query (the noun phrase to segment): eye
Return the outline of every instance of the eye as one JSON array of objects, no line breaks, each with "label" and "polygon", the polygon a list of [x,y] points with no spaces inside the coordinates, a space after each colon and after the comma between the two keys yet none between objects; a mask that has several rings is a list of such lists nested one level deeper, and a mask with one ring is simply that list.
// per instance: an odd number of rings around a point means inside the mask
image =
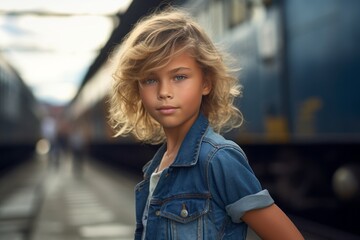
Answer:
[{"label": "eye", "polygon": [[149,85],[153,85],[157,83],[157,80],[156,79],[148,78],[150,79],[146,79],[139,81],[141,83],[139,84],[145,86]]},{"label": "eye", "polygon": [[179,81],[184,80],[188,77],[185,75],[176,75],[174,78],[175,81]]}]

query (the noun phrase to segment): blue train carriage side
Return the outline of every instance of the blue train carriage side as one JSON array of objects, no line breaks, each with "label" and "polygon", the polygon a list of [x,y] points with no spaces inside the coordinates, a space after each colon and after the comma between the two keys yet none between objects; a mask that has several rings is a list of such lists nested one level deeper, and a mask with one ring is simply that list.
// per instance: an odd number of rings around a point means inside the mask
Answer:
[{"label": "blue train carriage side", "polygon": [[289,117],[293,141],[310,143],[319,147],[310,149],[305,156],[314,162],[314,157],[318,158],[317,168],[325,175],[326,169],[332,180],[332,190],[339,199],[354,203],[360,203],[359,194],[360,178],[360,156],[358,149],[360,142],[360,96],[357,92],[357,88],[360,87],[360,48],[358,44],[360,37],[360,29],[356,24],[360,19],[360,2],[351,0],[345,1],[333,1],[317,1],[309,5],[303,2],[295,1],[287,1],[284,7],[284,13],[286,46],[286,77],[288,87]]},{"label": "blue train carriage side", "polygon": [[41,138],[40,123],[40,111],[38,103],[29,88],[24,83],[21,78],[13,68],[0,56],[0,156],[0,174],[22,162],[27,160],[31,157],[35,150],[36,143]]},{"label": "blue train carriage side", "polygon": [[281,205],[292,212],[338,228],[360,234],[353,220],[360,212],[360,169],[358,149],[360,145],[360,95],[356,92],[360,85],[360,48],[358,44],[360,37],[360,29],[357,25],[360,17],[360,2],[355,0],[340,1],[336,0],[303,1],[289,0],[247,1],[187,1],[193,13],[219,43],[228,49],[240,64],[239,78],[244,88],[243,98],[238,99],[238,104],[245,117],[245,122],[241,129],[227,134],[244,148],[254,169],[266,188],[270,190]]},{"label": "blue train carriage side", "polygon": [[[278,196],[290,203],[302,213],[310,215],[315,219],[351,232],[360,233],[354,222],[355,217],[360,213],[360,155],[358,151],[360,144],[360,98],[355,89],[360,86],[360,72],[358,67],[360,63],[360,49],[357,45],[360,38],[360,29],[356,24],[360,19],[360,1],[316,1],[309,3],[303,1],[287,0],[281,6],[282,44],[283,58],[281,84],[282,100],[289,138],[287,152],[281,152],[283,158],[281,164],[287,163],[288,167],[289,184],[288,189],[298,189],[290,191],[293,193],[292,201],[288,196],[289,191],[281,190],[281,183],[276,184]],[[271,125],[271,115],[265,118]],[[284,175],[283,170],[278,176]]]},{"label": "blue train carriage side", "polygon": [[[286,32],[286,56],[288,87],[290,92],[289,97],[291,121],[294,138],[302,140],[316,140],[326,142],[360,142],[360,97],[356,90],[360,85],[360,71],[358,67],[360,63],[360,48],[358,44],[360,37],[360,29],[356,24],[360,19],[360,3],[356,1],[347,1],[323,1],[323,4],[313,3],[311,7],[304,3],[297,1],[289,1],[285,6]],[[304,9],[301,14],[298,9]]]}]

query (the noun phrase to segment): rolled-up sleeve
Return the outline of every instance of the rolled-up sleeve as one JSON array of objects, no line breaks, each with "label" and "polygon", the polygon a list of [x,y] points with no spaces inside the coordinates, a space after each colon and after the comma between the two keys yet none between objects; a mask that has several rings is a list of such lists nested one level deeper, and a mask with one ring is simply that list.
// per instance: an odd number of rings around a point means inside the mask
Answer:
[{"label": "rolled-up sleeve", "polygon": [[209,168],[209,178],[210,186],[214,199],[217,203],[223,207],[231,218],[233,222],[237,223],[241,222],[241,218],[246,211],[263,208],[269,206],[274,203],[274,201],[267,190],[263,189],[259,181],[250,166],[243,151],[239,148],[233,147],[225,147],[218,150],[211,158]]},{"label": "rolled-up sleeve", "polygon": [[241,222],[241,218],[244,214],[246,212],[250,210],[258,209],[267,207],[274,203],[274,201],[267,190],[265,189],[255,194],[246,196],[239,200],[233,203],[226,206],[226,210],[229,216],[231,217],[232,221],[236,223]]}]

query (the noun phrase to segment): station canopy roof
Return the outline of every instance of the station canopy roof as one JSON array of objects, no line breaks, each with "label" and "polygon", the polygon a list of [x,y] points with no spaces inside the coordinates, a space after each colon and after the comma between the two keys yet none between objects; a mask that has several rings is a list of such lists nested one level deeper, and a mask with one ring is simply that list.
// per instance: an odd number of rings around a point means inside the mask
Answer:
[{"label": "station canopy roof", "polygon": [[31,88],[35,96],[41,101],[56,105],[63,105],[70,101],[75,95],[89,68],[114,31],[121,23],[119,16],[125,13],[133,1],[131,0],[15,0],[0,0],[0,55],[14,67],[27,85]]}]

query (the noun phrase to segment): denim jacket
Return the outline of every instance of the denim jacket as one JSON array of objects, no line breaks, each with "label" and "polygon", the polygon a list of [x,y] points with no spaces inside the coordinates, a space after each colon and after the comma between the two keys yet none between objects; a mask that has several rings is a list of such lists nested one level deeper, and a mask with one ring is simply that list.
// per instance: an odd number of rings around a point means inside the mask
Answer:
[{"label": "denim jacket", "polygon": [[267,190],[263,190],[247,161],[245,154],[239,146],[233,142],[225,139],[220,135],[215,133],[209,125],[208,121],[204,115],[200,114],[186,136],[173,163],[163,171],[152,196],[148,200],[150,176],[158,166],[166,149],[166,144],[161,146],[151,161],[143,167],[144,179],[135,187],[136,201],[136,224],[135,239],[154,239],[158,240],[167,239],[245,239],[247,234],[247,225],[240,219],[246,211],[270,206],[274,202]]}]

